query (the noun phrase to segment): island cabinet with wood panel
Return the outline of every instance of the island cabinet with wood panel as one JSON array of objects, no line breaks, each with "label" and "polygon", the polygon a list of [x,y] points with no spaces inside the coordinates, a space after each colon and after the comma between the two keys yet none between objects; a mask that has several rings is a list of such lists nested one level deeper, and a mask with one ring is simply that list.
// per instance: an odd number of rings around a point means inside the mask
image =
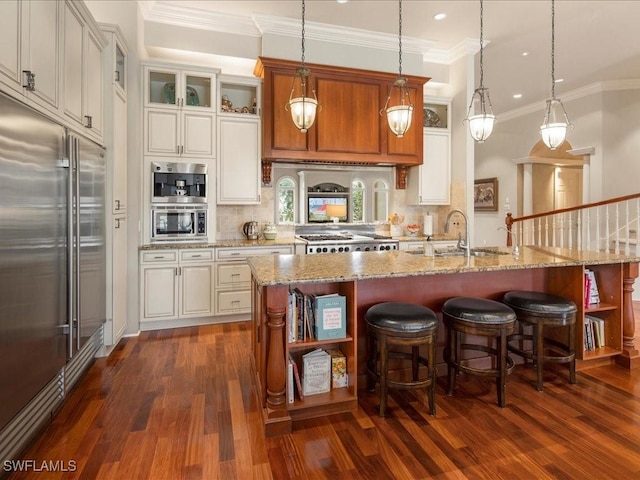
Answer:
[{"label": "island cabinet with wood panel", "polygon": [[[409,254],[405,251],[323,255],[287,255],[254,257],[247,259],[252,273],[253,366],[267,436],[289,433],[294,423],[299,420],[354,410],[366,378],[367,343],[366,312],[372,305],[387,301],[407,302],[427,306],[440,316],[442,305],[448,298],[463,295],[500,301],[509,290],[530,290],[562,295],[577,304],[575,346],[578,370],[613,362],[632,369],[640,365],[640,354],[634,345],[633,283],[638,276],[639,257],[589,251],[523,246],[517,256],[508,248],[494,247],[491,255],[474,257],[427,257]],[[288,337],[288,298],[290,290],[297,288],[304,294],[323,295],[337,293],[346,297],[346,335],[340,340],[291,342]],[[288,354],[300,355],[318,348],[329,349],[338,348],[346,358],[349,383],[347,387],[302,398],[289,398]],[[604,345],[592,350],[583,348],[587,315],[602,320]],[[585,303],[585,268],[593,271],[598,282],[599,303]],[[436,367],[441,373],[447,369],[441,352],[446,334],[444,325],[439,324]],[[566,342],[567,329],[545,329],[545,335]],[[475,365],[489,364],[490,357],[474,355],[464,358]]]},{"label": "island cabinet with wood panel", "polygon": [[[254,334],[252,341],[258,389],[263,406],[266,410],[280,410],[284,418],[271,422],[265,422],[267,436],[276,435],[289,432],[293,422],[305,419],[357,410],[358,374],[358,348],[356,282],[352,281],[280,285],[263,289],[253,282],[253,310]],[[345,335],[338,338],[324,339],[306,338],[302,340],[289,341],[288,335],[290,324],[295,317],[287,313],[289,292],[296,290],[307,296],[317,296],[337,294],[345,297]],[[304,382],[304,374],[302,356],[317,349],[321,349],[330,352],[341,352],[346,363],[346,386],[335,387],[333,384],[328,392],[301,395],[295,380],[287,375],[285,371],[274,367],[279,364],[278,359],[283,358],[288,362],[289,357],[296,362],[301,382]],[[267,390],[267,385],[278,386]],[[283,334],[286,341],[282,342]],[[289,391],[294,394],[289,397]]]},{"label": "island cabinet with wood panel", "polygon": [[291,93],[293,76],[299,63],[260,57],[253,73],[263,79],[263,159],[308,160],[357,163],[383,163],[409,166],[422,164],[422,127],[423,121],[422,98],[423,86],[430,78],[405,75],[414,105],[412,128],[401,138],[394,137],[387,125],[386,115],[380,115],[397,74],[377,72],[329,66],[307,64],[311,73],[307,88],[310,96],[311,88],[315,88],[319,105],[315,122],[306,134],[299,131],[292,122],[290,112],[286,109]]}]

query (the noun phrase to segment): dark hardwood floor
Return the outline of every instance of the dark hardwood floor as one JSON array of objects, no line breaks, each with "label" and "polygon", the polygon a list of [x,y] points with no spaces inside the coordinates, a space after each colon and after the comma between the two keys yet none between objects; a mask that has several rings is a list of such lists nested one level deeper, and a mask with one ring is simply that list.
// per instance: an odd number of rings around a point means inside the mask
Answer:
[{"label": "dark hardwood floor", "polygon": [[632,371],[613,366],[599,367],[578,373],[578,385],[568,385],[566,369],[546,372],[544,393],[535,391],[533,370],[519,365],[508,379],[506,409],[497,408],[494,381],[469,377],[461,378],[454,396],[446,396],[442,377],[437,388],[437,417],[428,416],[424,393],[391,392],[386,420],[379,417],[377,395],[362,391],[358,411],[304,422],[290,435],[264,440],[260,422],[260,415],[250,372],[250,323],[236,323],[142,333],[139,338],[124,338],[109,358],[98,359],[48,426],[22,456],[38,464],[49,461],[75,462],[75,472],[14,472],[9,479],[278,479],[416,479],[420,478],[519,479],[621,479],[640,478],[640,369]]}]

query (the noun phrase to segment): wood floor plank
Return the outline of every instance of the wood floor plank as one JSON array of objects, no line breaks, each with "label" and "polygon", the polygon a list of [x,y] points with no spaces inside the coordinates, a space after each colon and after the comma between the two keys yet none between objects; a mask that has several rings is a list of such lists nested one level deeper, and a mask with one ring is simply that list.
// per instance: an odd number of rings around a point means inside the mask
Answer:
[{"label": "wood floor plank", "polygon": [[573,479],[640,478],[640,369],[631,371],[611,365],[578,372],[578,385],[569,385],[566,366],[545,370],[544,392],[536,392],[533,367],[518,365],[507,381],[507,406],[500,409],[496,404],[495,381],[460,374],[453,396],[445,395],[445,378],[439,378],[436,388],[437,416],[429,416],[425,392],[390,391],[387,418],[380,418],[378,392],[360,391],[358,411],[298,422],[292,434],[265,439],[251,366],[250,324],[241,322],[140,333],[140,337],[123,339],[108,358],[98,359],[72,392],[56,416],[22,455],[22,459],[76,461],[76,472],[50,472],[46,475],[32,471],[10,473],[7,480],[76,479],[194,480],[275,479],[280,480],[349,478],[358,479]]}]

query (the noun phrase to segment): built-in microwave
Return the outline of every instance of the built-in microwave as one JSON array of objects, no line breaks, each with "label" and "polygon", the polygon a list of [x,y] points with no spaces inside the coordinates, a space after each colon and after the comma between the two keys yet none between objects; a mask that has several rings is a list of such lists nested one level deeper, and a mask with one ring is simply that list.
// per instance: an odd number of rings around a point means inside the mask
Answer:
[{"label": "built-in microwave", "polygon": [[152,203],[207,203],[207,164],[168,162],[154,162],[151,162],[151,181]]},{"label": "built-in microwave", "polygon": [[190,207],[182,206],[155,206],[151,212],[151,241],[178,241],[191,240],[206,241],[207,233],[207,207],[192,206]]}]

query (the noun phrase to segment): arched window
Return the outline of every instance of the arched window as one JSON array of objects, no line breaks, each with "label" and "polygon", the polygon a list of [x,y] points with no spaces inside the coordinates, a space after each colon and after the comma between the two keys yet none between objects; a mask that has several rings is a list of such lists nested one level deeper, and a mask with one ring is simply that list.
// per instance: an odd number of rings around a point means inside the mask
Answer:
[{"label": "arched window", "polygon": [[365,216],[365,187],[364,182],[358,179],[352,180],[351,197],[351,214],[352,222],[364,222]]},{"label": "arched window", "polygon": [[373,185],[373,221],[386,221],[388,217],[389,191],[388,184],[383,180],[376,180]]},{"label": "arched window", "polygon": [[278,216],[277,215],[278,223],[294,223],[296,218],[296,182],[292,177],[284,176],[279,179],[277,185],[276,199]]}]

